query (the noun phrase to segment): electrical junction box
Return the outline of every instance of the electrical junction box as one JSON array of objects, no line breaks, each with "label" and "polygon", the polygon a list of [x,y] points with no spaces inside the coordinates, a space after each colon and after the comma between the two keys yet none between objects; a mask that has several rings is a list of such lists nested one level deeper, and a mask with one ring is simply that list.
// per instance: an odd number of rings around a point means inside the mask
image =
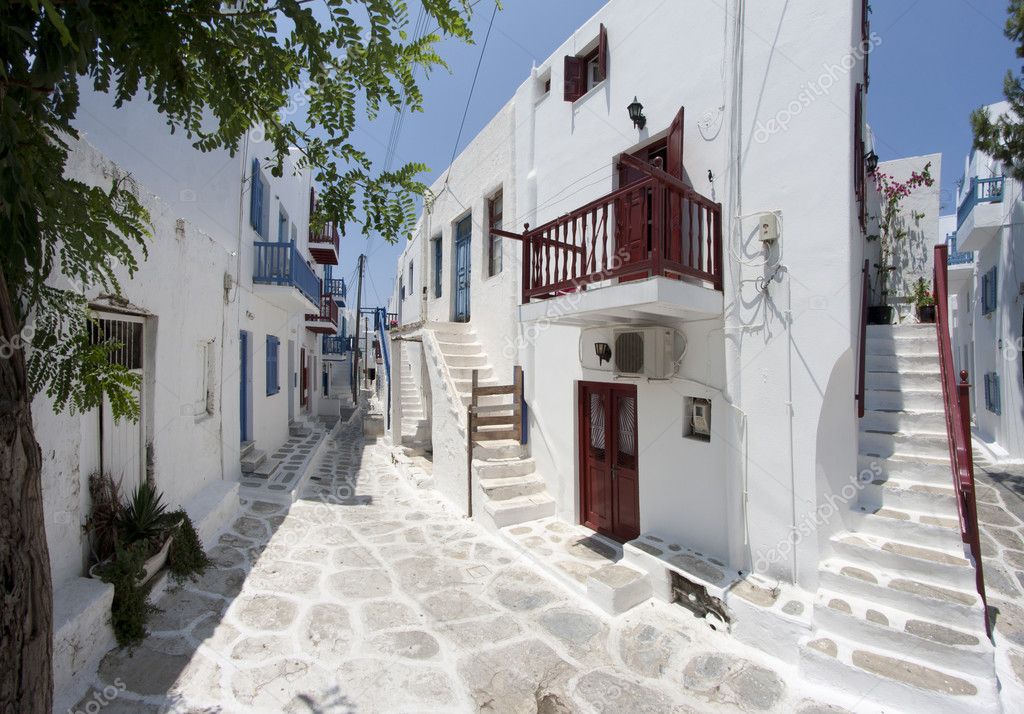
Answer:
[{"label": "electrical junction box", "polygon": [[771,212],[760,215],[760,240],[765,243],[772,243],[778,240],[779,236],[779,226],[777,214]]}]

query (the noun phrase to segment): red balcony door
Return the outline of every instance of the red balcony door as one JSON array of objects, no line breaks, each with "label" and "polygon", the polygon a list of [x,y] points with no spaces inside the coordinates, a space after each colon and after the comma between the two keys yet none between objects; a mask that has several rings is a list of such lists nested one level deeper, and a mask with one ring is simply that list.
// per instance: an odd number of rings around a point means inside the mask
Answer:
[{"label": "red balcony door", "polygon": [[[680,208],[677,198],[659,211],[652,190],[630,192],[615,202],[615,244],[618,258],[627,264],[647,260],[654,247],[653,242],[657,235],[655,225],[667,217],[661,213],[668,212],[670,219],[668,224],[674,226],[677,234],[679,230]],[[671,122],[667,136],[631,154],[645,163],[656,165],[659,160],[661,168],[676,178],[683,178],[683,143],[684,111],[682,107]],[[620,188],[647,178],[646,174],[634,168],[620,163],[618,167],[618,184]],[[620,282],[647,277],[647,272],[621,276]],[[676,246],[678,241],[669,240],[667,245]]]},{"label": "red balcony door", "polygon": [[580,439],[579,465],[580,477],[581,523],[598,532],[621,541],[632,540],[640,535],[637,439],[637,397],[635,385],[620,385],[585,382],[579,384],[579,409],[578,420]]}]

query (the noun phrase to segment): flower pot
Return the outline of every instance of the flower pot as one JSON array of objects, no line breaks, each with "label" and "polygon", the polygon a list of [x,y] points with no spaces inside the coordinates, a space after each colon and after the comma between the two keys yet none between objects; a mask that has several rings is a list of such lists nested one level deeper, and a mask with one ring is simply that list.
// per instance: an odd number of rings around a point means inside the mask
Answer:
[{"label": "flower pot", "polygon": [[917,306],[917,315],[920,323],[934,323],[936,319],[935,305]]},{"label": "flower pot", "polygon": [[879,306],[868,306],[867,320],[868,324],[877,325],[883,325],[892,324],[893,320],[893,310],[892,306],[883,305]]},{"label": "flower pot", "polygon": [[[144,570],[144,574],[139,584],[143,585],[150,581],[153,577],[166,563],[173,536],[169,536],[159,551],[155,554],[146,560],[143,566]],[[102,568],[109,564],[112,560],[108,559],[90,566],[88,573],[90,577],[96,579],[101,579],[100,574]]]}]

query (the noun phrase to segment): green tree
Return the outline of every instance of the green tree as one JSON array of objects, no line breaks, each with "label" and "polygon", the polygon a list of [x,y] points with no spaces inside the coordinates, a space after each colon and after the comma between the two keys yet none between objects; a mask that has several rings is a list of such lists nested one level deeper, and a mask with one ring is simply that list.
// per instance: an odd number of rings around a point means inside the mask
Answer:
[{"label": "green tree", "polygon": [[[1009,70],[1004,78],[1004,93],[1012,112],[994,119],[986,108],[979,108],[972,113],[971,120],[974,138],[973,147],[1002,162],[1010,174],[1018,180],[1024,180],[1024,73],[1019,75]],[[1008,10],[1009,16],[1004,29],[1005,35],[1017,44],[1016,56],[1024,59],[1024,0],[1010,0]]]},{"label": "green tree", "polygon": [[[133,275],[149,234],[149,220],[128,177],[117,178],[106,188],[91,187],[64,177],[81,83],[110,94],[114,107],[142,94],[164,115],[170,130],[184,132],[199,151],[237,150],[246,132],[259,125],[274,149],[270,170],[280,176],[288,148],[296,145],[321,188],[318,221],[354,222],[393,241],[413,223],[415,197],[427,190],[416,178],[426,167],[415,162],[392,171],[378,171],[351,139],[357,121],[393,107],[422,110],[416,72],[445,66],[435,47],[444,35],[470,42],[470,0],[421,0],[433,31],[410,37],[408,4],[401,0],[0,0],[0,420],[0,662],[0,711],[50,712],[52,697],[52,609],[48,551],[45,538],[40,477],[41,454],[32,429],[31,399],[45,392],[59,409],[81,412],[97,407],[105,395],[117,416],[137,418],[133,376],[107,363],[112,344],[90,339],[85,290],[119,293],[115,265]],[[286,107],[297,100],[306,104],[301,124]],[[55,287],[61,274],[71,289]]]}]

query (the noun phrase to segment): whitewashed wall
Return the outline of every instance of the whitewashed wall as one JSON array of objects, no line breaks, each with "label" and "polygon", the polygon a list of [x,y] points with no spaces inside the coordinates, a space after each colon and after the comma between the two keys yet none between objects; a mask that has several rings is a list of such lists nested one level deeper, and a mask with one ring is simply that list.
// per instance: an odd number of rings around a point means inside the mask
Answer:
[{"label": "whitewashed wall", "polygon": [[[139,198],[151,214],[154,235],[147,243],[149,256],[131,281],[123,268],[117,271],[125,299],[150,313],[145,330],[146,349],[144,370],[149,377],[144,393],[145,409],[144,436],[151,446],[153,475],[170,508],[186,504],[212,482],[238,479],[237,445],[233,469],[223,470],[221,445],[232,442],[224,430],[222,394],[238,396],[238,375],[230,369],[231,362],[222,363],[224,337],[232,331],[235,310],[224,301],[223,275],[231,271],[234,259],[217,241],[188,223],[179,224],[174,211],[147,192],[144,186],[136,185]],[[88,552],[82,528],[89,514],[88,476],[99,468],[97,411],[82,415],[54,414],[51,403],[43,394],[33,401],[34,424],[43,455],[44,510],[54,587],[83,574]],[[86,142],[78,142],[70,154],[66,175],[90,184],[108,188],[112,178],[125,173]],[[200,413],[195,407],[201,384],[200,342],[210,342],[214,353],[215,408],[212,414]],[[99,289],[86,286],[85,295],[94,300]]]}]

